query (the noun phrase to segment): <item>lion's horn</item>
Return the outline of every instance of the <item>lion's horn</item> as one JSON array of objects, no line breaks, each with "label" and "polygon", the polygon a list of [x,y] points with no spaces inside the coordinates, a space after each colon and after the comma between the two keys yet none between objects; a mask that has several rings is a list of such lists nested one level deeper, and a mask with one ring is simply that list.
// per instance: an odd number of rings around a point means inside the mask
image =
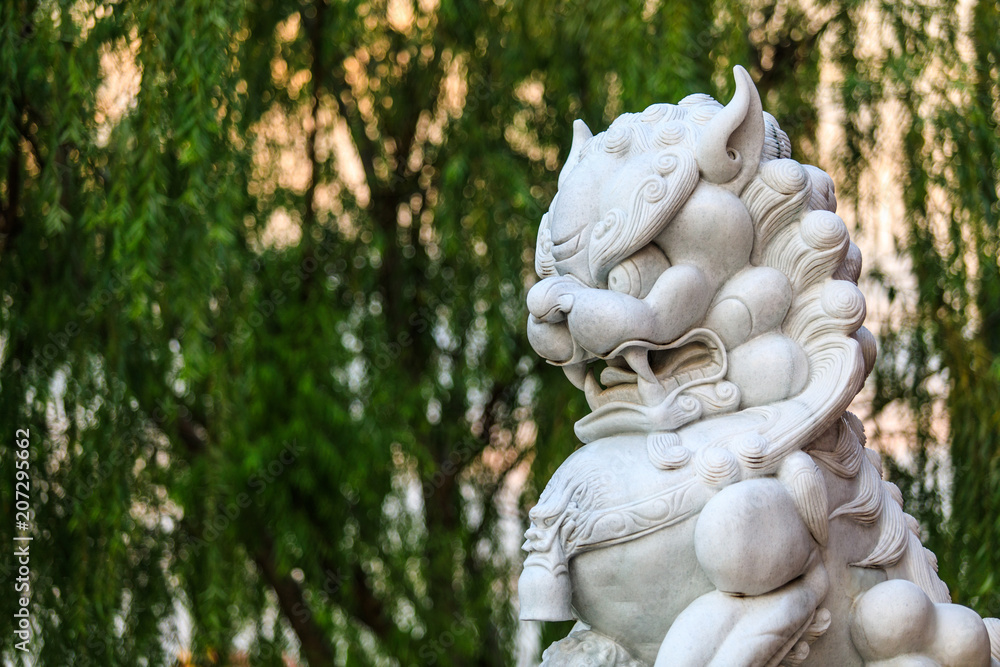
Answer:
[{"label": "lion's horn", "polygon": [[697,159],[702,176],[709,182],[724,185],[738,193],[755,172],[759,164],[764,138],[764,121],[760,97],[748,72],[742,66],[735,66],[734,71],[736,90],[732,100],[713,118],[703,132],[697,151]]},{"label": "lion's horn", "polygon": [[579,162],[584,145],[594,136],[586,124],[583,120],[578,119],[573,122],[573,139],[569,154],[565,163],[560,173],[558,181],[558,188],[562,187],[568,175]]}]

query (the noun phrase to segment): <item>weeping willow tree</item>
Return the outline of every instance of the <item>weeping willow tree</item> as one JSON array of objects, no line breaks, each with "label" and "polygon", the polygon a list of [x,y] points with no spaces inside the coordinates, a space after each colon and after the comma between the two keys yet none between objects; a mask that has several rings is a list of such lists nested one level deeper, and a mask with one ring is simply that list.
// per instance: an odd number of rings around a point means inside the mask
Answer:
[{"label": "weeping willow tree", "polygon": [[[288,656],[307,664],[508,664],[517,644],[511,586],[517,570],[518,495],[529,462],[543,481],[574,446],[571,427],[579,398],[528,354],[522,305],[535,225],[550,197],[573,117],[604,123],[620,109],[711,87],[712,62],[703,35],[716,30],[710,7],[535,3],[285,2],[87,3],[11,1],[0,16],[0,329],[2,412],[10,443],[19,427],[29,432],[31,522],[30,602],[32,642],[24,654],[8,632],[0,640],[5,659],[56,665],[218,664],[241,660],[278,665]],[[4,517],[18,507],[12,483],[0,485]],[[12,584],[18,567],[6,556],[0,566],[5,587]],[[18,597],[3,595],[0,614],[14,614]],[[0,536],[10,544],[14,523],[4,521]],[[13,456],[4,456],[5,478],[13,479]]]},{"label": "weeping willow tree", "polygon": [[[896,350],[909,354],[905,378],[882,374],[884,402],[906,389],[917,416],[925,415],[927,374],[949,372],[956,485],[951,522],[936,538],[946,579],[966,595],[984,595],[989,587],[969,550],[989,541],[983,513],[969,509],[991,480],[986,462],[997,386],[995,169],[991,99],[995,78],[989,22],[977,19],[958,60],[949,61],[950,7],[887,7],[901,48],[882,63],[864,62],[849,49],[866,6],[850,4],[626,2],[191,2],[121,3],[10,0],[0,10],[0,408],[9,444],[18,428],[30,430],[31,580],[32,643],[25,655],[9,633],[0,637],[3,658],[50,665],[275,664],[379,664],[509,665],[520,645],[513,604],[523,512],[557,465],[576,446],[571,427],[584,407],[558,371],[536,362],[524,337],[523,293],[531,280],[535,226],[551,198],[575,117],[602,129],[617,113],[703,91],[728,100],[732,64],[747,63],[802,159],[817,160],[818,95],[823,66],[841,71],[848,185],[864,171],[858,160],[872,139],[868,110],[908,87],[930,63],[947,64],[968,88],[942,95],[931,116],[915,94],[908,103],[907,244],[921,283],[921,306]],[[17,509],[13,482],[0,485],[4,517]],[[16,563],[4,557],[0,580],[13,587]],[[16,596],[3,595],[0,615],[16,612]],[[0,538],[10,543],[15,524],[4,521]],[[951,246],[936,234],[944,213]],[[945,193],[947,209],[931,208],[936,193]],[[13,456],[5,455],[5,479],[13,480]],[[544,628],[544,644],[568,628]],[[960,471],[970,495],[957,492]]]},{"label": "weeping willow tree", "polygon": [[883,5],[882,59],[864,69],[853,89],[855,128],[864,127],[880,104],[892,103],[898,121],[900,148],[897,154],[905,216],[901,226],[900,250],[908,261],[916,293],[903,310],[902,328],[884,331],[881,361],[875,375],[876,407],[902,406],[912,425],[913,464],[892,468],[927,532],[928,544],[938,555],[942,578],[951,586],[953,598],[989,616],[1000,614],[1000,552],[996,547],[1000,529],[1000,207],[1000,134],[998,130],[1000,87],[1000,47],[995,36],[1000,25],[1000,8],[993,2]]}]

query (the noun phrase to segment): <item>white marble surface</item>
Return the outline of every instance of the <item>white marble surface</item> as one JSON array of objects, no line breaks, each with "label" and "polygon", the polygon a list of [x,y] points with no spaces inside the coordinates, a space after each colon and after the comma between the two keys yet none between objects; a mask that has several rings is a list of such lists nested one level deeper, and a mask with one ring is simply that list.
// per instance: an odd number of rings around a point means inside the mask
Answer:
[{"label": "white marble surface", "polygon": [[875,340],[863,326],[866,300],[857,287],[862,260],[837,212],[832,180],[822,171],[791,159],[790,142],[773,117],[765,113],[751,77],[737,66],[735,97],[725,106],[702,94],[623,116],[595,137],[582,121],[575,121],[572,151],[559,177],[559,190],[540,226],[535,263],[540,279],[527,294],[529,339],[537,354],[563,368],[569,380],[585,393],[592,412],[575,425],[583,445],[559,467],[533,510],[524,548],[529,553],[518,585],[522,620],[578,620],[571,635],[546,649],[543,665],[662,666],[675,665],[1000,666],[1000,624],[952,603],[896,487],[882,480],[880,458],[866,447],[862,424],[846,411],[875,362]]}]

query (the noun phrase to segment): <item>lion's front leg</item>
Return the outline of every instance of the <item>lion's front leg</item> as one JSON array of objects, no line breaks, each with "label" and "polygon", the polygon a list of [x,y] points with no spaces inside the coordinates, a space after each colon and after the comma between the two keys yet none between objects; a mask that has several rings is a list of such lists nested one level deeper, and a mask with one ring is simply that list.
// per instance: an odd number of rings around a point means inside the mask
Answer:
[{"label": "lion's front leg", "polygon": [[701,567],[718,589],[697,599],[676,618],[662,644],[654,667],[678,666],[691,667],[745,667],[775,664],[791,651],[808,652],[807,644],[800,641],[807,630],[822,633],[829,621],[829,614],[818,609],[829,587],[826,571],[816,545],[784,486],[776,479],[764,478],[745,481],[724,489],[704,506],[695,529],[695,550]]}]

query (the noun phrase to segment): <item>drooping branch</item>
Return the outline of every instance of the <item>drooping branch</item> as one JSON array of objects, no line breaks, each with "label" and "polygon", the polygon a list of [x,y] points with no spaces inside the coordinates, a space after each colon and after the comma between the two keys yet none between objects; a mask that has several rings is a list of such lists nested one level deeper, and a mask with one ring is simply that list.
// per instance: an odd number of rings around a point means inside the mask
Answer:
[{"label": "drooping branch", "polygon": [[[244,540],[244,545],[252,557],[264,579],[276,594],[282,613],[288,621],[300,642],[302,653],[310,665],[326,665],[331,663],[333,655],[332,648],[322,628],[315,622],[313,613],[300,585],[287,573],[280,572],[276,561],[273,538],[265,531],[257,545]],[[180,417],[172,430],[169,424],[160,424],[161,429],[168,433],[174,429],[189,456],[196,458],[208,451],[207,428],[186,417]],[[251,506],[247,511],[253,511]]]},{"label": "drooping branch", "polygon": [[319,175],[319,164],[316,152],[316,141],[319,130],[319,113],[321,96],[325,86],[326,72],[323,56],[323,31],[326,12],[326,3],[316,3],[316,15],[307,23],[308,31],[308,38],[312,55],[310,70],[312,86],[312,96],[310,112],[312,126],[306,136],[306,152],[311,171],[309,184],[305,193],[305,214],[303,218],[303,239],[310,244],[312,227],[316,224],[315,193]]},{"label": "drooping branch", "polygon": [[300,586],[288,573],[282,573],[277,570],[273,540],[265,531],[260,544],[252,556],[264,578],[274,591],[277,596],[282,613],[289,622],[299,640],[302,653],[310,665],[316,666],[332,664],[333,656],[332,648],[321,628],[315,623],[313,614]]},{"label": "drooping branch", "polygon": [[[350,580],[353,587],[351,597],[344,596],[339,603],[345,612],[366,626],[378,637],[386,639],[394,627],[385,605],[369,584],[359,561],[351,567]],[[303,510],[310,524],[316,531],[326,531],[329,527],[315,510],[315,505],[304,497],[296,486],[291,486],[289,493],[292,503]],[[329,560],[323,560],[321,566],[324,571],[330,573],[340,573],[340,567]],[[338,589],[345,583],[338,579]]]}]

